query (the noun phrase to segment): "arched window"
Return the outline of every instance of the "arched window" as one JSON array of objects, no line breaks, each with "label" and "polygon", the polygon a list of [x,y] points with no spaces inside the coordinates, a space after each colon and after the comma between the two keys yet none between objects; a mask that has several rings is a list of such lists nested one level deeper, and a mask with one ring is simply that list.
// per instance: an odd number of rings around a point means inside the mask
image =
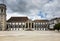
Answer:
[{"label": "arched window", "polygon": [[18,25],[18,23],[15,24]]},{"label": "arched window", "polygon": [[3,12],[3,9],[1,9],[1,12]]},{"label": "arched window", "polygon": [[21,23],[18,24],[21,25]]},{"label": "arched window", "polygon": [[25,23],[22,23],[22,25],[25,25]]},{"label": "arched window", "polygon": [[15,23],[11,23],[14,25],[15,25]]}]

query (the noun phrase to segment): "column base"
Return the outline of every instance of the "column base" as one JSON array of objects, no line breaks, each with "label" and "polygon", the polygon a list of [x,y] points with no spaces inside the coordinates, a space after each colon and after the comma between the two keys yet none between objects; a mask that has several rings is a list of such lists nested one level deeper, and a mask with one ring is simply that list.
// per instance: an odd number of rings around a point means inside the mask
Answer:
[{"label": "column base", "polygon": [[26,29],[26,31],[34,31],[31,29]]}]

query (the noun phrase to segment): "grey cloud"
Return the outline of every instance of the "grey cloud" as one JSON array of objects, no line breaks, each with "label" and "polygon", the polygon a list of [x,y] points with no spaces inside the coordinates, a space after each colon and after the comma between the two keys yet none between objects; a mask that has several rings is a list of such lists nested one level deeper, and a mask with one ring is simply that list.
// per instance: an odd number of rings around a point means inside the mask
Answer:
[{"label": "grey cloud", "polygon": [[44,12],[48,14],[48,17],[47,18],[59,17],[60,17],[60,1],[59,0],[55,0],[53,1],[48,3],[44,5],[43,10]]},{"label": "grey cloud", "polygon": [[25,0],[21,0],[9,1],[6,0],[6,3],[9,8],[14,12],[25,13],[30,13],[30,10],[36,9],[37,7],[31,3],[30,4]]},{"label": "grey cloud", "polygon": [[[28,13],[32,13],[29,11],[37,9],[35,10],[41,10],[43,5],[47,2],[49,1],[39,0],[38,1],[39,2],[36,2],[37,0],[7,0],[9,1],[6,0],[6,4],[8,7],[9,8],[14,12],[23,13],[27,14]],[[36,1],[35,2],[36,3],[32,2],[32,1]]]},{"label": "grey cloud", "polygon": [[[22,13],[27,15],[28,13],[28,15],[31,14],[32,14],[31,11],[32,10],[35,12],[34,10],[40,10],[44,12],[45,14],[46,12],[48,17],[46,18],[48,18],[50,14],[50,16],[57,15],[57,16],[60,15],[60,0],[6,0],[5,3],[6,4],[8,9],[7,8],[8,11],[6,12],[10,12],[10,11],[14,12],[18,12],[18,13],[22,14]],[[0,2],[2,2],[1,0]],[[45,15],[44,13],[43,15]],[[36,15],[37,15],[37,14],[36,13]]]},{"label": "grey cloud", "polygon": [[0,3],[3,3],[3,0],[0,0]]}]

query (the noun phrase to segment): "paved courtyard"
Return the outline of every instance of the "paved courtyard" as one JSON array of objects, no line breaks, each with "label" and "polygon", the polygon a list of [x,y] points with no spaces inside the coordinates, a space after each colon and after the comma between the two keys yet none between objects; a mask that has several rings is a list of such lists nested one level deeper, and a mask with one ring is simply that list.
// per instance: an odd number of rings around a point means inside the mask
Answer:
[{"label": "paved courtyard", "polygon": [[60,33],[59,33],[56,31],[0,31],[0,41],[60,41]]}]

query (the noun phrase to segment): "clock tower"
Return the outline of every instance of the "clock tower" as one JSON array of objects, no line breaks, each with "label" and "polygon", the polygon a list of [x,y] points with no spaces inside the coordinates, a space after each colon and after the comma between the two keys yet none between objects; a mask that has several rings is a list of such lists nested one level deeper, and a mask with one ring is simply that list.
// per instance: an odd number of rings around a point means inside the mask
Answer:
[{"label": "clock tower", "polygon": [[4,31],[6,28],[6,5],[4,4],[0,4],[0,30]]}]

